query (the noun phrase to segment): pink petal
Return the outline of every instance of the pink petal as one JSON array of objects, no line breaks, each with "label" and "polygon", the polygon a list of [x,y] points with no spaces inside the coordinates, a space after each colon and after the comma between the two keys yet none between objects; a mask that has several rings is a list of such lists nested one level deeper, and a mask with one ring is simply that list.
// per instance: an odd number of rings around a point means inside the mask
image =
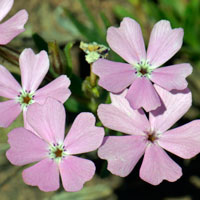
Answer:
[{"label": "pink petal", "polygon": [[13,5],[14,1],[15,0],[1,0],[0,3],[0,21],[6,16],[11,9]]},{"label": "pink petal", "polygon": [[151,82],[145,77],[138,77],[133,83],[130,87],[126,96],[126,97],[130,104],[133,109],[138,109],[142,107],[144,108],[146,112],[148,112],[152,110],[154,110],[161,105],[160,100],[160,99]]},{"label": "pink petal", "polygon": [[49,143],[55,143],[63,141],[64,137],[65,125],[65,110],[63,104],[51,98],[48,98],[43,106],[37,103],[35,103],[29,106],[27,113],[27,120],[29,124],[38,135]]},{"label": "pink petal", "polygon": [[144,42],[141,29],[139,24],[134,20],[130,18],[126,17],[125,17],[121,23],[119,28],[111,27],[108,29],[107,34],[107,41],[109,45],[112,49],[114,51],[130,64],[135,64],[141,61],[146,59],[146,54]]},{"label": "pink petal", "polygon": [[17,165],[23,165],[42,160],[43,159],[48,155],[48,144],[41,139],[30,131],[23,128],[14,128],[8,135],[8,142],[10,146],[10,148],[6,153],[6,155],[8,159],[12,164]]},{"label": "pink petal", "polygon": [[168,151],[176,155],[186,159],[189,159],[200,153],[200,120],[196,120],[177,128],[170,130],[166,132],[161,135],[158,141],[159,145]]},{"label": "pink petal", "polygon": [[4,23],[0,24],[0,44],[3,45],[4,45],[8,43],[15,37],[20,34],[20,33],[25,31],[24,26],[28,19],[28,14],[26,10],[22,10],[18,12],[12,17],[6,21]]},{"label": "pink petal", "polygon": [[32,166],[24,170],[22,174],[24,182],[29,185],[34,186],[38,186],[40,190],[44,191],[45,192],[54,191],[58,189],[60,185],[59,184],[59,172],[57,164],[54,161],[47,158]]},{"label": "pink petal", "polygon": [[161,65],[171,58],[177,51],[181,48],[183,40],[183,35],[184,33],[182,28],[178,28],[172,29],[170,25],[170,22],[166,20],[161,20],[155,24],[151,33],[147,53],[147,60],[154,66],[152,67],[157,67]]},{"label": "pink petal", "polygon": [[18,103],[14,100],[7,100],[9,101],[1,102],[0,103],[0,127],[2,127],[7,128],[18,116],[21,112],[22,111],[21,108],[20,104]]},{"label": "pink petal", "polygon": [[180,167],[170,158],[164,150],[157,145],[153,144],[149,144],[147,148],[146,149],[144,157],[141,168],[140,169],[140,178],[149,183],[153,185],[157,185],[161,183],[164,180],[168,180],[169,182],[173,182],[180,178],[182,175],[182,171]]},{"label": "pink petal", "polygon": [[[93,72],[99,76],[100,78],[98,84],[102,87],[109,91],[116,93],[120,92],[130,85],[135,79],[136,77],[135,73],[135,69],[129,64],[116,62],[110,61],[104,59],[100,59],[94,63],[92,67],[93,68]],[[120,80],[119,78],[120,76]]]},{"label": "pink petal", "polygon": [[149,118],[152,129],[153,130],[158,131],[162,133],[169,129],[174,124],[187,112],[191,105],[192,100],[191,93],[188,89],[184,89],[186,90],[171,93],[164,89],[156,85],[155,86],[156,90],[161,98],[163,103],[162,103],[161,107],[160,107],[154,111],[150,112]]},{"label": "pink petal", "polygon": [[106,136],[102,145],[99,149],[98,152],[98,156],[102,159],[104,159],[108,161],[108,170],[112,173],[119,176],[124,177],[131,173],[131,172],[137,163],[144,153],[146,145],[145,137],[141,136],[108,136],[107,138]]},{"label": "pink petal", "polygon": [[170,91],[174,89],[178,90],[182,90],[186,88],[188,84],[186,80],[186,77],[190,75],[192,72],[192,67],[190,64],[184,63],[182,64],[178,64],[166,67],[164,67],[156,69],[152,72],[151,79],[153,82],[167,90]]},{"label": "pink petal", "polygon": [[8,98],[16,98],[19,93],[21,89],[21,86],[19,84],[12,75],[4,66],[0,65],[0,96],[2,96]]},{"label": "pink petal", "polygon": [[49,60],[46,51],[42,51],[38,54],[34,54],[33,50],[31,49],[25,49],[21,54],[19,59],[21,74],[22,79],[22,83],[23,89],[27,90],[28,91],[35,91],[38,87],[44,78],[49,68]]},{"label": "pink petal", "polygon": [[76,118],[72,125],[72,126],[65,139],[64,143],[66,146],[67,152],[70,154],[77,154],[81,153],[88,152],[95,150],[100,146],[103,140],[104,134],[104,129],[101,127],[95,127],[95,120],[96,120],[93,114],[89,113],[80,113]]},{"label": "pink petal", "polygon": [[45,102],[46,98],[51,97],[63,103],[67,100],[71,93],[69,89],[70,82],[69,78],[65,75],[62,75],[57,78],[42,88],[36,91],[35,95],[34,100],[39,103],[42,104]]},{"label": "pink petal", "polygon": [[85,182],[90,180],[94,176],[95,170],[95,166],[93,162],[89,160],[73,156],[69,156],[64,159],[61,162],[59,166],[60,171],[63,185],[64,189],[69,192],[75,192],[81,190]]},{"label": "pink petal", "polygon": [[109,128],[113,130],[119,131],[127,134],[131,134],[146,135],[142,132],[150,129],[150,126],[148,121],[144,113],[141,109],[139,110],[133,110],[130,106],[127,100],[124,96],[125,96],[127,91],[125,91],[119,95],[110,94],[112,102],[111,104],[101,104],[98,108],[97,112],[100,119],[104,126]]}]

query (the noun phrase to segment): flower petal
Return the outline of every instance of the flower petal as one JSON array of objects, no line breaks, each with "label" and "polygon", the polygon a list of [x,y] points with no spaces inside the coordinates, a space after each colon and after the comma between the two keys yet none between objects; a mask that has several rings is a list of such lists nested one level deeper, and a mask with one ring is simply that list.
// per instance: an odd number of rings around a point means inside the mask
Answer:
[{"label": "flower petal", "polygon": [[137,110],[133,110],[130,106],[127,100],[124,96],[126,95],[127,91],[124,91],[124,92],[118,95],[112,94],[110,94],[112,102],[111,104],[101,104],[98,108],[97,112],[100,119],[104,126],[105,126],[113,130],[119,131],[127,134],[142,135],[146,135],[142,132],[150,129],[150,126],[148,121],[142,109]]},{"label": "flower petal", "polygon": [[[136,79],[135,70],[130,64],[115,62],[104,59],[100,59],[94,63],[92,67],[94,73],[98,75],[100,78],[98,84],[102,87],[109,91],[116,93],[118,93],[125,89],[127,87]],[[120,81],[119,79],[120,76]]]},{"label": "flower petal", "polygon": [[112,49],[114,51],[130,64],[135,64],[141,61],[146,59],[146,54],[144,42],[141,29],[139,24],[134,20],[130,18],[126,17],[125,17],[121,23],[119,28],[111,27],[108,29],[107,34],[107,41],[109,45]]},{"label": "flower petal", "polygon": [[130,87],[126,96],[126,97],[130,104],[133,109],[138,109],[142,107],[144,108],[146,112],[148,112],[152,110],[154,110],[161,105],[160,99],[151,82],[145,77],[138,77],[133,83]]},{"label": "flower petal", "polygon": [[69,192],[75,192],[81,190],[85,182],[90,180],[94,176],[95,170],[95,166],[93,162],[89,160],[73,156],[69,156],[62,160],[62,161],[59,166],[60,171],[63,185],[64,189]]},{"label": "flower petal", "polygon": [[103,140],[104,134],[104,129],[101,127],[95,127],[95,118],[93,114],[89,113],[80,113],[76,118],[72,125],[72,126],[65,139],[64,143],[66,146],[67,152],[70,154],[77,154],[81,153],[88,152],[95,150],[100,146]]},{"label": "flower petal", "polygon": [[21,86],[19,84],[12,75],[4,66],[0,65],[0,96],[2,96],[8,98],[16,98],[19,93],[21,89]]},{"label": "flower petal", "polygon": [[98,152],[98,156],[102,159],[104,159],[108,161],[108,170],[112,173],[119,176],[124,177],[131,173],[131,172],[137,163],[144,153],[146,145],[145,137],[141,136],[109,136],[104,138],[104,141],[102,145],[99,149]]},{"label": "flower petal", "polygon": [[22,110],[20,104],[18,103],[14,100],[7,100],[9,101],[1,102],[0,103],[0,127],[2,127],[7,128],[18,116],[21,112]]},{"label": "flower petal", "polygon": [[54,161],[47,158],[38,163],[24,170],[22,174],[24,182],[29,185],[34,186],[38,186],[40,190],[44,191],[45,192],[54,191],[58,189],[60,185],[59,184],[59,172],[57,164]]},{"label": "flower petal", "polygon": [[192,72],[192,67],[190,64],[184,63],[182,64],[178,64],[170,66],[160,68],[156,69],[152,72],[151,79],[153,82],[167,90],[170,91],[174,89],[178,90],[182,90],[186,88],[188,84],[185,78],[191,74]]},{"label": "flower petal", "polygon": [[166,20],[161,20],[155,24],[151,33],[147,53],[147,59],[153,67],[157,67],[161,65],[171,58],[177,51],[181,48],[183,40],[183,35],[184,33],[182,28],[171,29],[170,22]]},{"label": "flower petal", "polygon": [[45,158],[48,154],[48,144],[45,142],[40,138],[28,130],[24,128],[14,128],[8,135],[8,142],[10,146],[10,148],[6,153],[6,155],[8,159],[12,164],[21,166],[22,165],[28,164],[34,162],[39,161]]},{"label": "flower petal", "polygon": [[180,167],[170,158],[164,150],[157,145],[153,144],[150,144],[146,149],[144,157],[141,168],[140,169],[140,178],[149,183],[153,185],[157,185],[161,183],[163,180],[167,180],[171,182],[173,182],[180,178],[182,175],[182,171]]},{"label": "flower petal", "polygon": [[161,135],[158,141],[159,145],[168,151],[176,155],[186,159],[189,159],[200,153],[200,120],[196,120],[177,128],[170,130],[166,132]]},{"label": "flower petal", "polygon": [[4,45],[8,43],[15,37],[20,34],[20,33],[25,31],[24,26],[28,19],[28,14],[26,10],[22,10],[18,12],[12,17],[6,21],[4,23],[0,24],[0,44],[3,45]]},{"label": "flower petal", "polygon": [[22,83],[23,89],[28,91],[32,91],[32,92],[36,90],[44,78],[49,68],[49,60],[46,51],[42,51],[38,54],[34,54],[33,50],[31,49],[25,49],[21,54],[19,60],[21,73]]},{"label": "flower petal", "polygon": [[67,100],[71,93],[69,89],[70,82],[69,78],[65,75],[62,75],[60,76],[45,86],[36,91],[35,95],[34,100],[39,103],[42,104],[45,102],[46,98],[50,97],[55,99],[63,103]]},{"label": "flower petal", "polygon": [[162,100],[162,105],[154,111],[150,112],[149,117],[150,122],[152,129],[153,130],[158,131],[162,133],[169,129],[173,124],[174,124],[187,112],[191,105],[192,101],[191,92],[186,88],[185,90],[181,91],[174,91],[173,93],[166,90],[156,85],[155,84],[155,88]]},{"label": "flower petal", "polygon": [[52,143],[63,142],[64,137],[65,123],[65,110],[63,104],[51,98],[48,98],[45,103],[45,104],[41,105],[37,103],[35,103],[29,106],[27,113],[27,120],[29,124],[38,135],[49,143]]},{"label": "flower petal", "polygon": [[0,3],[0,21],[6,16],[11,9],[13,5],[14,1],[15,0],[1,0]]}]

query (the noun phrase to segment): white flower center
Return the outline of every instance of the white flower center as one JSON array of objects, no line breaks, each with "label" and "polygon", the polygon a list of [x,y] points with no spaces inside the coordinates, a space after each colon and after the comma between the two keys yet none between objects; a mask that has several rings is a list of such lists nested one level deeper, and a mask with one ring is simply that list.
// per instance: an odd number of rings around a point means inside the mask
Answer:
[{"label": "white flower center", "polygon": [[69,155],[67,152],[67,151],[63,143],[55,143],[50,145],[49,146],[49,157],[53,160],[57,162],[60,162],[65,156]]},{"label": "white flower center", "polygon": [[153,70],[151,66],[148,61],[144,61],[144,60],[140,62],[135,65],[134,66],[135,70],[136,68],[136,75],[139,77],[145,77],[150,78],[151,74]]},{"label": "white flower center", "polygon": [[19,102],[22,108],[22,110],[26,110],[28,106],[35,102],[34,99],[34,92],[28,91],[26,90],[22,90],[19,94],[17,98],[16,97],[17,102]]}]

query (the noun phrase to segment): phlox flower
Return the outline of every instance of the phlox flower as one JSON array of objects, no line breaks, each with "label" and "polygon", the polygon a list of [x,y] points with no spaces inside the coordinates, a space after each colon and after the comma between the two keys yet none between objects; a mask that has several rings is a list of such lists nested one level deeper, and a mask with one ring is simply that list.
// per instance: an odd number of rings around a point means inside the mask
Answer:
[{"label": "phlox flower", "polygon": [[49,67],[49,61],[47,53],[45,51],[41,51],[39,54],[35,54],[31,49],[25,49],[21,54],[19,60],[20,68],[21,72],[21,76],[22,88],[19,84],[8,70],[4,66],[0,65],[0,96],[2,96],[9,99],[9,100],[0,103],[0,127],[7,127],[16,119],[19,114],[23,111],[24,116],[24,120],[25,126],[27,125],[26,120],[26,113],[28,106],[36,102],[41,104],[44,103],[47,97],[51,97],[56,99],[64,103],[71,93],[69,89],[70,81],[66,75],[62,75],[57,78],[45,86],[39,89],[38,88],[45,76],[48,71]]},{"label": "phlox flower", "polygon": [[173,92],[172,93],[156,85],[155,87],[156,91],[162,100],[162,106],[149,113],[149,121],[141,108],[138,110],[133,110],[125,97],[127,91],[126,90],[120,95],[111,94],[112,104],[101,104],[98,109],[98,115],[103,125],[109,128],[130,135],[122,136],[106,136],[100,149],[99,147],[98,153],[99,157],[108,161],[108,170],[112,173],[119,176],[124,177],[128,175],[143,155],[144,155],[143,161],[139,173],[140,178],[149,183],[155,185],[160,184],[163,180],[167,180],[173,182],[180,178],[182,175],[181,167],[172,160],[164,150],[164,149],[182,158],[187,159],[191,158],[200,152],[200,120],[195,120],[180,127],[169,130],[168,129],[176,123],[187,111],[191,105],[191,94],[187,88],[180,93]]},{"label": "phlox flower", "polygon": [[135,20],[125,17],[121,23],[119,28],[110,27],[107,32],[107,41],[112,50],[121,56],[127,63],[114,62],[104,59],[100,59],[93,64],[93,72],[100,77],[98,84],[107,90],[113,93],[119,93],[129,86],[126,96],[132,108],[137,109],[143,107],[147,112],[155,109],[161,105],[161,102],[159,96],[154,87],[154,85],[158,85],[167,90],[170,91],[174,89],[179,90],[184,90],[187,86],[187,82],[185,79],[192,71],[191,65],[187,63],[177,64],[161,68],[157,68],[168,60],[181,48],[183,39],[183,28],[178,28],[172,29],[168,20],[161,20],[155,24],[151,33],[147,53],[146,51],[141,29],[139,24]]},{"label": "phlox flower", "polygon": [[101,145],[104,135],[104,129],[101,127],[95,127],[95,117],[90,113],[82,113],[77,116],[64,140],[65,124],[65,110],[63,105],[59,102],[49,97],[43,106],[37,103],[30,106],[29,110],[27,112],[27,119],[30,125],[37,135],[24,128],[17,128],[11,131],[8,135],[8,143],[10,144],[10,148],[6,153],[7,158],[12,164],[20,166],[35,162],[39,162],[34,165],[24,170],[22,174],[24,182],[29,185],[38,186],[40,190],[47,192],[57,190],[59,187],[59,173],[60,173],[64,189],[71,192],[80,190],[83,186],[84,183],[92,178],[95,172],[95,166],[93,162],[87,159],[81,158],[74,155],[92,151],[96,149]]},{"label": "phlox flower", "polygon": [[[24,26],[28,19],[28,13],[25,11],[27,10],[21,10],[18,12],[12,17],[6,21],[0,24],[0,45],[5,45],[8,43],[15,37],[25,30],[24,27]],[[15,0],[0,0],[0,21],[4,20],[3,19],[11,9],[13,5],[14,1]]]}]

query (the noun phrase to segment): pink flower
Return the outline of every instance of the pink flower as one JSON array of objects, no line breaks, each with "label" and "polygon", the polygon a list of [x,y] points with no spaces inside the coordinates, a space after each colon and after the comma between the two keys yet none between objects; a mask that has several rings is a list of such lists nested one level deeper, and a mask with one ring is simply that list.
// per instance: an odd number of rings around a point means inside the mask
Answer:
[{"label": "pink flower", "polygon": [[[28,19],[28,13],[25,11],[27,10],[20,10],[20,11],[8,20],[0,24],[0,45],[4,45],[8,44],[11,40],[25,30],[24,27],[24,26]],[[14,1],[15,0],[1,0],[0,3],[0,21],[3,20],[3,19],[11,9],[13,5]]]},{"label": "pink flower", "polygon": [[43,104],[47,97],[51,97],[64,103],[70,94],[70,90],[68,88],[70,84],[70,80],[64,75],[60,76],[50,83],[42,88],[38,89],[39,86],[48,71],[49,67],[49,61],[47,53],[45,51],[41,51],[39,54],[35,54],[31,49],[25,49],[21,54],[19,59],[21,75],[22,88],[19,84],[11,74],[6,68],[0,65],[0,96],[6,97],[11,100],[0,103],[0,127],[7,127],[16,119],[19,114],[23,111],[24,116],[24,120],[25,126],[27,125],[26,120],[26,113],[28,106],[36,102]]},{"label": "pink flower", "polygon": [[182,93],[173,93],[173,94],[158,86],[155,86],[156,92],[159,94],[163,101],[162,106],[155,110],[149,113],[149,121],[141,108],[138,110],[133,110],[130,106],[128,102],[124,97],[126,94],[126,90],[120,95],[111,94],[112,103],[108,105],[104,104],[100,105],[98,109],[98,115],[104,126],[123,133],[129,134],[129,136],[111,136],[105,137],[104,141],[98,152],[99,157],[108,161],[108,170],[114,174],[123,177],[127,176],[133,169],[136,164],[143,155],[144,154],[142,165],[140,169],[140,178],[149,183],[155,185],[160,184],[163,180],[167,180],[173,182],[180,178],[182,174],[182,170],[167,154],[163,149],[185,159],[191,158],[200,152],[200,120],[195,120],[180,127],[169,130],[168,129],[180,119],[187,111],[191,105],[191,94],[188,89],[183,90]]},{"label": "pink flower", "polygon": [[113,93],[117,93],[121,92],[130,85],[130,87],[127,93],[126,97],[133,109],[138,109],[142,107],[148,112],[149,111],[154,110],[161,105],[161,102],[158,94],[152,84],[158,85],[167,90],[170,91],[174,89],[179,90],[184,90],[187,86],[187,82],[185,79],[192,71],[191,65],[187,63],[179,64],[157,69],[160,66],[168,60],[181,48],[183,39],[183,29],[181,28],[171,29],[169,21],[162,20],[155,24],[151,33],[148,49],[146,54],[145,46],[140,26],[136,21],[130,18],[124,18],[119,28],[112,27],[108,29],[107,36],[107,41],[111,48],[125,60],[130,64],[110,61],[104,59],[100,59],[93,64],[93,72],[99,76],[99,85]]},{"label": "pink flower", "polygon": [[57,190],[59,187],[59,173],[60,173],[64,189],[72,192],[80,190],[83,186],[84,183],[92,178],[95,172],[95,166],[93,162],[89,160],[75,156],[74,155],[92,151],[96,149],[101,145],[104,135],[104,129],[100,127],[95,127],[95,117],[90,113],[82,113],[77,116],[72,126],[65,139],[64,140],[65,124],[65,110],[63,105],[54,99],[48,98],[44,105],[35,104],[31,105],[27,113],[27,120],[37,134],[38,136],[26,129],[22,128],[17,128],[11,131],[8,135],[8,141],[10,145],[10,149],[7,151],[6,155],[8,159],[12,164],[20,166],[35,162],[39,162],[34,165],[24,170],[22,174],[25,183],[33,186],[37,186],[45,192]]}]

